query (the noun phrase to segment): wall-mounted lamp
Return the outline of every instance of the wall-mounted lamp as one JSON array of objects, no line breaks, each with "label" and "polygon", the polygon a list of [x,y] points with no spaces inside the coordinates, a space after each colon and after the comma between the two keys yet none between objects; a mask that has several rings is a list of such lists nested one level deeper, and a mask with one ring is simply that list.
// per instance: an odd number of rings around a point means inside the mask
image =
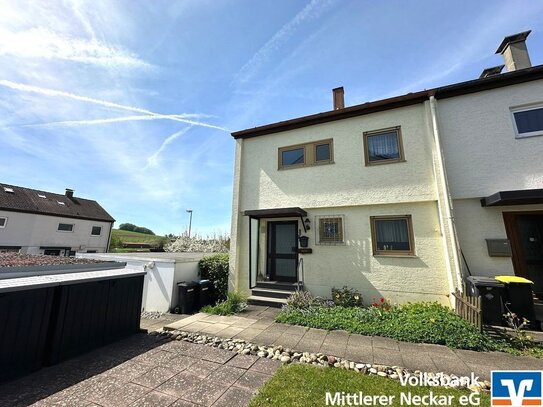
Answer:
[{"label": "wall-mounted lamp", "polygon": [[311,223],[309,218],[306,218],[304,221],[305,230],[307,231],[310,230],[310,225]]}]

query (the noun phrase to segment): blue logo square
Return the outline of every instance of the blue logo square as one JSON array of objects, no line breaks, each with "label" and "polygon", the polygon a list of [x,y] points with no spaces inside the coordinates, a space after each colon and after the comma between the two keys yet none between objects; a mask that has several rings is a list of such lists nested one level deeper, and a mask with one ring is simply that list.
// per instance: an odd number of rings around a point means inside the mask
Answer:
[{"label": "blue logo square", "polygon": [[492,406],[521,406],[525,405],[540,406],[543,404],[543,371],[491,371],[491,390]]}]

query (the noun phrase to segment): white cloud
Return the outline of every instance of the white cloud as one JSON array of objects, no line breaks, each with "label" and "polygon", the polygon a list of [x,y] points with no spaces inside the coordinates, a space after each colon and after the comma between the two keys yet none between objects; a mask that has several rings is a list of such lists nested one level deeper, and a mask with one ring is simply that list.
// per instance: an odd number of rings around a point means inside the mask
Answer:
[{"label": "white cloud", "polygon": [[152,66],[133,53],[118,47],[114,47],[94,39],[90,40],[58,33],[43,27],[35,27],[27,30],[15,31],[0,28],[0,55],[9,55],[21,58],[37,58],[65,60],[107,67],[149,68]]}]

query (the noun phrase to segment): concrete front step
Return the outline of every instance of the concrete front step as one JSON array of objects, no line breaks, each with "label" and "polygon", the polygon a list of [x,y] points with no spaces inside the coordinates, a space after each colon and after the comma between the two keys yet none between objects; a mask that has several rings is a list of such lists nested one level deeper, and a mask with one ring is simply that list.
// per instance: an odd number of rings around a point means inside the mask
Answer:
[{"label": "concrete front step", "polygon": [[272,307],[279,308],[286,304],[286,299],[284,298],[265,297],[261,296],[252,295],[248,297],[248,303],[252,305],[256,305]]},{"label": "concrete front step", "polygon": [[278,289],[264,288],[257,288],[259,287],[251,289],[253,295],[259,297],[283,298],[287,298],[294,292],[292,291]]},{"label": "concrete front step", "polygon": [[297,290],[299,286],[295,283],[281,282],[276,282],[260,281],[256,283],[256,288],[258,289],[262,288],[263,289],[268,289],[281,290],[293,292]]}]

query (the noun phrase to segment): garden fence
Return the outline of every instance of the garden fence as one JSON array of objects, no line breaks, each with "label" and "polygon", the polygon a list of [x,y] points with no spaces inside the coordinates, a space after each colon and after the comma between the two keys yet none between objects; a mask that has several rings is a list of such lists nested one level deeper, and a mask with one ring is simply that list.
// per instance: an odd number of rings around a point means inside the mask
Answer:
[{"label": "garden fence", "polygon": [[481,296],[468,296],[464,293],[462,293],[458,290],[457,290],[451,294],[455,297],[455,312],[461,317],[478,328],[480,330],[482,330],[482,321]]}]

